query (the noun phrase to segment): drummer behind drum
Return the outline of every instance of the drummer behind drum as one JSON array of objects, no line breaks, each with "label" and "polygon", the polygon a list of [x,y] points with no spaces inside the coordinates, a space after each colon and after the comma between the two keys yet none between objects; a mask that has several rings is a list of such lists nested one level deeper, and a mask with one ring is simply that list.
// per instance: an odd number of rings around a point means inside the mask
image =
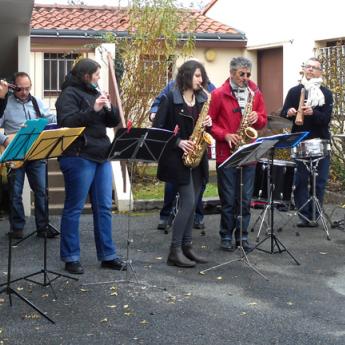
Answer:
[{"label": "drummer behind drum", "polygon": [[[289,119],[293,123],[291,133],[297,132],[308,131],[309,133],[306,139],[311,139],[318,138],[326,140],[330,140],[330,131],[329,129],[333,104],[333,97],[331,91],[322,84],[322,69],[320,61],[316,58],[312,57],[305,62],[303,66],[303,76],[300,84],[290,89],[286,97],[283,108],[281,112],[281,116]],[[311,194],[308,188],[308,182],[310,179],[310,174],[302,161],[297,161],[297,171],[296,171],[294,199],[298,209],[305,204]],[[323,200],[326,184],[328,179],[330,162],[330,156],[329,152],[319,161],[318,168],[318,175],[316,179],[316,195],[321,205]],[[301,221],[296,225],[299,227],[316,227],[317,223],[305,220],[307,219],[312,220],[312,206],[310,201],[300,212],[305,217],[300,217]],[[302,87],[305,89],[305,104],[302,108],[304,118],[302,125],[297,125],[295,121],[300,100]],[[316,213],[316,219],[320,216]]]}]

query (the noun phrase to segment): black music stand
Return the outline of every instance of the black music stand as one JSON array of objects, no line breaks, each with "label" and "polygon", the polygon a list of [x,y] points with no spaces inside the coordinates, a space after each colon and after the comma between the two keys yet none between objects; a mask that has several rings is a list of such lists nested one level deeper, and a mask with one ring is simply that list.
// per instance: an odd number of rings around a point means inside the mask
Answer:
[{"label": "black music stand", "polygon": [[[286,247],[279,239],[276,235],[274,231],[274,213],[273,186],[272,171],[274,159],[274,149],[283,149],[295,147],[309,132],[298,132],[300,133],[282,134],[266,137],[258,138],[257,142],[266,142],[275,141],[272,147],[271,152],[270,163],[271,167],[268,171],[268,176],[270,188],[269,197],[270,219],[270,233],[268,233],[264,239],[257,243],[257,244],[254,248],[266,253],[274,254],[279,253],[287,252],[297,265],[301,265],[293,255],[292,255]],[[270,239],[271,246],[269,251],[258,247],[268,239]]]},{"label": "black music stand", "polygon": [[[46,118],[36,120],[28,120],[18,132],[6,149],[0,159],[1,163],[17,162],[15,161],[23,162],[26,154],[36,139],[42,131],[47,122]],[[11,284],[16,281],[23,279],[21,278],[15,280],[11,280],[12,252],[12,237],[10,233],[9,239],[7,277],[6,283],[0,285],[1,286],[5,286],[0,292],[0,293],[5,293],[9,296],[10,306],[12,306],[12,294],[16,295],[16,296],[35,310],[49,321],[54,323],[56,323],[30,301],[12,288]],[[15,169],[10,168],[10,174],[15,173]],[[11,209],[8,216],[11,217]],[[11,187],[10,192],[11,194]]]},{"label": "black music stand", "polygon": [[[133,172],[134,162],[159,162],[167,147],[170,147],[175,144],[176,138],[175,133],[164,129],[154,128],[120,128],[117,131],[110,150],[109,156],[109,160],[123,160],[131,163],[130,174],[130,193],[129,205],[132,206],[132,192]],[[130,245],[134,240],[130,238],[131,234],[130,229],[130,212],[128,213],[127,234],[126,262],[134,276],[136,283],[139,284],[134,267],[130,258]],[[127,269],[126,274],[126,282],[129,282]]]},{"label": "black music stand", "polygon": [[[73,141],[77,139],[84,129],[84,128],[62,128],[60,129],[41,132],[38,137],[33,143],[24,157],[23,162],[34,160],[40,160],[58,157]],[[49,285],[56,300],[57,296],[54,289],[53,290],[52,282],[61,277],[64,277],[69,279],[78,280],[77,278],[53,271],[47,269],[47,231],[44,234],[44,254],[43,269],[38,271],[16,279],[11,281],[11,260],[12,254],[11,252],[12,244],[11,240],[12,236],[9,236],[9,249],[8,272],[7,282],[5,284],[1,284],[0,286],[6,285],[5,291],[10,294],[14,293],[31,306],[42,315],[47,318],[50,322],[55,323],[28,300],[21,296],[11,288],[10,284],[22,280],[26,280],[45,287]],[[43,274],[43,283],[30,279],[38,274]],[[52,279],[50,279],[48,273],[54,274],[56,276]],[[31,234],[16,243],[17,244],[31,236]],[[11,160],[16,160],[12,156]],[[11,296],[10,299],[10,304],[11,303]]]},{"label": "black music stand", "polygon": [[242,175],[243,167],[254,163],[258,161],[266,152],[272,148],[277,141],[272,140],[261,143],[254,143],[242,146],[225,161],[218,167],[221,169],[226,169],[232,167],[237,167],[240,171],[240,216],[239,214],[240,222],[240,245],[238,248],[240,252],[240,258],[231,260],[217,265],[204,270],[200,271],[200,274],[205,274],[206,272],[231,263],[234,262],[239,261],[244,263],[262,277],[267,280],[269,279],[253,266],[249,261],[246,253],[244,249],[242,244],[243,222],[242,206],[243,196],[243,180]]}]

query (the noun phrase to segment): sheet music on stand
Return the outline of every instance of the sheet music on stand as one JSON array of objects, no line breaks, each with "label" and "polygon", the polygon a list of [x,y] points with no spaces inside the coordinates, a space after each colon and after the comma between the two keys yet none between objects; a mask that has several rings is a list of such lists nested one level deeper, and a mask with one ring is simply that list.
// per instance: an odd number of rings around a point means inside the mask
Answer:
[{"label": "sheet music on stand", "polygon": [[109,159],[114,160],[126,160],[148,162],[158,162],[167,147],[174,144],[176,137],[172,131],[158,128],[122,128],[118,129],[109,154]]},{"label": "sheet music on stand", "polygon": [[5,163],[11,161],[23,161],[27,153],[47,124],[48,120],[44,118],[35,119],[27,120],[24,124],[22,128],[17,132],[13,139],[10,143],[6,148],[0,158],[0,163]]},{"label": "sheet music on stand", "polygon": [[291,133],[272,135],[274,136],[261,137],[257,138],[255,142],[261,142],[273,140],[277,140],[277,142],[274,146],[274,148],[281,149],[292,148],[298,145],[309,133],[308,131],[304,131],[306,132],[301,132]]},{"label": "sheet music on stand", "polygon": [[25,156],[25,160],[38,160],[59,157],[82,133],[85,129],[85,127],[69,128],[61,127],[63,128],[57,128],[45,130],[40,133],[38,137]]},{"label": "sheet music on stand", "polygon": [[256,142],[248,144],[242,146],[236,151],[219,166],[219,168],[224,168],[248,165],[256,162],[271,148],[279,141],[277,140],[268,140],[263,142]]}]

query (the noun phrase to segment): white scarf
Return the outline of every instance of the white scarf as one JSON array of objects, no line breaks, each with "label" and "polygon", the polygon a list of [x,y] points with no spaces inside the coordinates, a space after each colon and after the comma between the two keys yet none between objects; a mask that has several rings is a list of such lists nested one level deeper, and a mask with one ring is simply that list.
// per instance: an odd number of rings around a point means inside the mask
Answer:
[{"label": "white scarf", "polygon": [[320,87],[322,83],[322,78],[313,78],[309,80],[307,80],[304,75],[301,81],[301,82],[304,86],[308,94],[307,105],[311,106],[312,107],[321,106],[325,104],[325,99],[324,95],[320,89]]}]

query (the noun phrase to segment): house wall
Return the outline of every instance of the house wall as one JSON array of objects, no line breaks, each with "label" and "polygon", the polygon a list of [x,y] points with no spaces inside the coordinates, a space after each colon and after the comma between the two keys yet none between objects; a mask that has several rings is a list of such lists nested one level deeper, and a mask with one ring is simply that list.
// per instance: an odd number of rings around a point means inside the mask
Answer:
[{"label": "house wall", "polygon": [[[215,53],[215,59],[212,61],[207,61],[205,55],[208,48],[199,48],[197,47],[194,52],[193,57],[197,59],[204,64],[207,73],[209,78],[213,84],[217,87],[221,86],[224,82],[229,76],[229,64],[232,57],[236,56],[243,55],[243,49],[237,48],[211,48]],[[186,60],[189,58],[184,59],[180,59],[177,60],[176,66],[178,67]]]},{"label": "house wall", "polygon": [[324,45],[326,41],[332,41],[345,37],[345,30],[342,24],[345,11],[345,2],[330,0],[325,3],[319,3],[311,0],[299,1],[295,0],[289,1],[264,0],[260,1],[247,0],[244,7],[241,11],[241,15],[236,15],[237,7],[234,0],[218,0],[207,13],[207,16],[224,23],[244,32],[248,40],[247,48],[253,52],[270,47],[283,47],[283,88],[285,96],[289,88],[297,83],[302,63],[312,55],[315,47]]},{"label": "house wall", "polygon": [[[221,86],[228,77],[229,75],[229,64],[231,59],[236,56],[246,55],[256,62],[256,55],[249,51],[247,52],[242,49],[244,48],[212,48],[215,53],[215,59],[212,61],[207,61],[205,56],[206,52],[209,48],[201,47],[196,47],[194,53],[193,57],[201,61],[204,65],[211,81],[217,87]],[[44,97],[44,75],[43,71],[44,65],[44,55],[43,51],[51,51],[51,45],[48,46],[35,44],[30,54],[30,72],[33,83],[33,94],[43,99],[49,106],[52,112],[55,112],[55,102],[57,97],[52,96],[48,97]],[[106,72],[102,77],[100,87],[104,89],[108,83],[108,76]],[[54,52],[61,52],[66,51],[66,45],[54,45]],[[91,58],[95,58],[99,61],[101,61],[99,54],[94,52],[88,52],[87,56]],[[180,58],[177,60],[176,67],[174,74],[175,75],[179,66],[191,57],[184,59]],[[257,79],[256,65],[254,62],[253,73],[253,80]]]}]

